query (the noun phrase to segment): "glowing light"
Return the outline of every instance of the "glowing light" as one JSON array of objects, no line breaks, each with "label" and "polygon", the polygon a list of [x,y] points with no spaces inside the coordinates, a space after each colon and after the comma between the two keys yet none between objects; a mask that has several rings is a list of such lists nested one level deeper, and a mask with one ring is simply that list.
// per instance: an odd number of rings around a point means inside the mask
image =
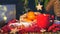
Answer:
[{"label": "glowing light", "polygon": [[2,18],[5,20],[7,20],[7,17],[5,16]]}]

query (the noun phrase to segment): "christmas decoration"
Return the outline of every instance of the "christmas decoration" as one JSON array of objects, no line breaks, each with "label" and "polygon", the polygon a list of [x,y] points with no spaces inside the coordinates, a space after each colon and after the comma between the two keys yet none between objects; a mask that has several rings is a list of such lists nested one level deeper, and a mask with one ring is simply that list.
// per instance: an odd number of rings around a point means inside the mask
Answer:
[{"label": "christmas decoration", "polygon": [[[24,31],[29,32],[27,31],[32,31],[30,32],[34,31],[43,32],[47,31],[46,29],[47,27],[48,31],[52,31],[51,30],[54,32],[59,31],[60,29],[59,30],[60,26],[60,25],[56,24],[54,24],[49,27],[50,23],[49,20],[49,16],[51,15],[47,14],[38,14],[37,17],[37,21],[38,21],[40,21],[36,23],[38,24],[34,24],[26,22],[22,22],[18,23],[17,21],[19,20],[14,19],[10,21],[9,22],[6,26],[2,27],[2,30],[4,33],[10,31],[10,33],[15,33],[20,31],[24,29]],[[54,18],[53,15],[52,18]],[[39,19],[40,20],[38,20],[38,19]],[[48,21],[47,22],[47,20],[48,20]]]},{"label": "christmas decoration", "polygon": [[20,21],[29,22],[33,22],[34,21],[36,17],[34,12],[32,11],[28,12],[27,13],[22,15],[21,17],[20,15]]},{"label": "christmas decoration", "polygon": [[41,4],[42,1],[42,5],[44,6],[44,9],[46,9],[46,7],[48,4],[50,0],[39,0],[35,0],[35,6],[37,6],[39,1],[40,1]]},{"label": "christmas decoration", "polygon": [[[47,29],[48,28],[50,24],[49,20],[49,16],[46,14],[39,14],[37,17],[37,25],[42,29]],[[47,20],[48,20],[48,21],[47,22]]]},{"label": "christmas decoration", "polygon": [[14,19],[10,21],[9,20],[8,24],[2,27],[3,33],[9,32],[11,30],[9,26],[8,25],[12,23],[15,23],[19,20]]},{"label": "christmas decoration", "polygon": [[[49,16],[49,14],[39,14],[37,17],[37,25],[42,29],[39,31],[44,32],[45,32],[48,27],[49,27],[50,23],[49,19],[50,21]],[[47,22],[47,20],[48,20],[48,21]]]},{"label": "christmas decoration", "polygon": [[27,18],[31,20],[34,20],[35,19],[35,15],[34,12],[30,11],[32,12],[28,12],[27,14]]},{"label": "christmas decoration", "polygon": [[18,29],[16,27],[15,29],[11,29],[11,30],[10,34],[16,34],[17,31],[18,33]]},{"label": "christmas decoration", "polygon": [[51,25],[48,29],[48,31],[56,32],[60,30],[60,24],[55,24]]},{"label": "christmas decoration", "polygon": [[36,6],[37,10],[42,10],[42,7],[44,6],[40,5],[40,3]]}]

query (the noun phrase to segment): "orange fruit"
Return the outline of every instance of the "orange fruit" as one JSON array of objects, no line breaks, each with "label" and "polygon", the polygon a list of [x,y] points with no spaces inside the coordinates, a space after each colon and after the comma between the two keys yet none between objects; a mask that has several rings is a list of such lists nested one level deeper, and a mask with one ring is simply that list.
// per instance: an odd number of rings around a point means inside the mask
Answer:
[{"label": "orange fruit", "polygon": [[27,19],[34,20],[35,19],[35,15],[34,12],[31,11],[27,13]]}]

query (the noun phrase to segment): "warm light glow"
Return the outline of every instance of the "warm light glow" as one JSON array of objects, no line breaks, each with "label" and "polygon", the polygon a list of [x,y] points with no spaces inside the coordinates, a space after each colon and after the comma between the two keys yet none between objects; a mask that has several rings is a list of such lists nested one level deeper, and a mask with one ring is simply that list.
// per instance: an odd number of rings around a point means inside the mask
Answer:
[{"label": "warm light glow", "polygon": [[7,20],[7,17],[5,16],[2,18],[5,20]]}]

